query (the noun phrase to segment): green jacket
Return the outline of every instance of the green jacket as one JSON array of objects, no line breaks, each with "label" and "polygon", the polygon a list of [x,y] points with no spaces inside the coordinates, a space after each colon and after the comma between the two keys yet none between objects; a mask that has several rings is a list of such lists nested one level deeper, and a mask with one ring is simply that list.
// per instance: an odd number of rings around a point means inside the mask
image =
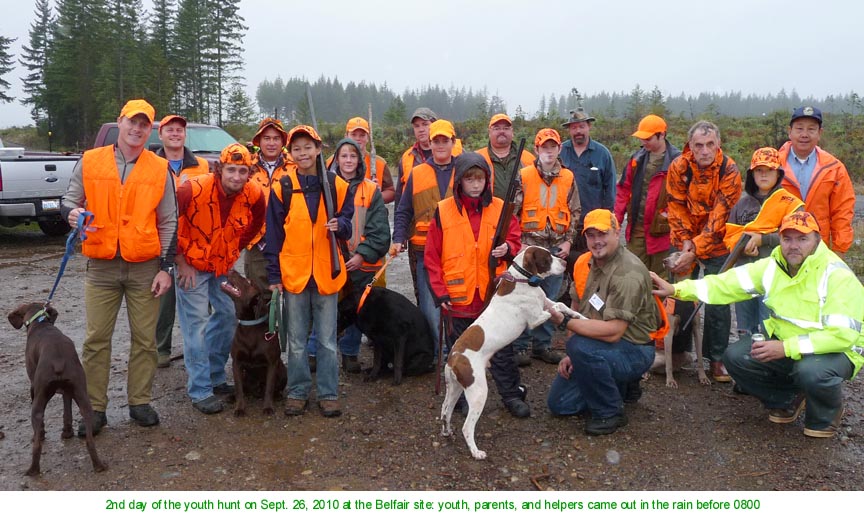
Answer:
[{"label": "green jacket", "polygon": [[808,354],[844,353],[854,365],[856,375],[864,363],[864,337],[861,332],[864,315],[864,287],[848,266],[821,241],[814,254],[805,259],[795,277],[790,277],[785,269],[788,267],[779,247],[774,248],[770,256],[749,264],[734,268],[722,274],[708,276],[701,280],[686,280],[675,285],[675,297],[687,300],[699,300],[709,304],[730,304],[761,295],[771,314],[764,324],[770,338],[782,341],[786,356],[796,361]]}]

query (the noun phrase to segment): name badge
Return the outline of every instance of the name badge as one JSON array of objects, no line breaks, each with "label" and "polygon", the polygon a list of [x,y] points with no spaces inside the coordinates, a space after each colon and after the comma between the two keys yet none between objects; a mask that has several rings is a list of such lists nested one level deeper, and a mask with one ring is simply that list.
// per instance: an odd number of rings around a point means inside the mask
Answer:
[{"label": "name badge", "polygon": [[593,308],[599,312],[600,310],[604,305],[605,304],[603,300],[595,293],[589,299],[589,303]]}]

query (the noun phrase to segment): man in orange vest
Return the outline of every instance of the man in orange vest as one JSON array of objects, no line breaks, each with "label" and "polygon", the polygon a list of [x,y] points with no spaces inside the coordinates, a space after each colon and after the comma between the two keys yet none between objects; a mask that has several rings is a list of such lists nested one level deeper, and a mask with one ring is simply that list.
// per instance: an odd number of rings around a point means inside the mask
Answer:
[{"label": "man in orange vest", "polygon": [[370,136],[370,127],[368,121],[361,117],[356,117],[348,120],[346,127],[346,136],[357,142],[362,150],[366,173],[365,178],[374,181],[378,186],[385,204],[392,203],[395,197],[395,191],[392,176],[385,160],[381,157],[376,155],[376,161],[374,169],[375,175],[373,179],[372,172],[371,156],[366,150]]},{"label": "man in orange vest", "polygon": [[[162,142],[162,148],[156,150],[157,155],[166,159],[175,182],[175,189],[188,179],[209,172],[209,164],[205,159],[198,157],[185,146],[187,120],[181,116],[174,114],[168,114],[159,122],[158,133],[159,137]],[[172,275],[172,287],[161,297],[159,313],[156,329],[157,351],[158,356],[157,367],[166,368],[170,366],[170,360],[172,344],[172,334],[175,318],[176,294]]]},{"label": "man in orange vest", "polygon": [[[517,145],[513,142],[514,134],[511,118],[502,112],[491,117],[488,126],[489,141],[488,146],[476,151],[486,160],[493,172],[491,177],[492,183],[493,195],[498,198],[503,198],[506,193],[514,168],[514,162],[517,157],[516,153],[518,149]],[[534,157],[528,150],[524,150],[519,158],[520,162],[519,169],[534,164]]]},{"label": "man in orange vest", "polygon": [[[288,133],[287,141],[291,156],[297,167],[291,170],[278,182],[273,183],[267,209],[267,223],[265,255],[268,260],[268,276],[271,290],[283,291],[283,320],[288,320],[282,331],[287,343],[288,387],[284,413],[288,416],[301,415],[305,412],[311,387],[311,375],[307,355],[310,318],[318,339],[317,358],[317,396],[321,413],[327,418],[342,415],[338,397],[338,372],[336,331],[338,292],[346,282],[347,272],[341,252],[337,251],[338,268],[333,275],[329,234],[334,231],[337,238],[347,241],[352,236],[353,201],[346,201],[349,183],[327,170],[328,182],[323,185],[318,177],[326,171],[320,168],[321,138],[312,126],[298,125]],[[331,189],[335,212],[329,220],[323,199],[324,187]]]},{"label": "man in orange vest", "polygon": [[613,212],[603,209],[597,209],[584,216],[584,230],[591,258],[582,257],[574,267],[574,294],[572,307],[588,319],[569,318],[553,310],[551,321],[574,333],[567,343],[567,356],[559,362],[558,372],[547,399],[549,410],[556,415],[573,415],[588,411],[592,417],[586,421],[585,432],[590,435],[604,435],[613,433],[628,422],[623,410],[623,402],[636,402],[641,395],[640,385],[641,377],[650,367],[654,358],[653,334],[662,324],[661,314],[652,294],[652,283],[648,270],[640,260],[620,244],[620,227]]},{"label": "man in orange vest", "polygon": [[195,409],[205,414],[219,413],[225,406],[217,396],[233,393],[233,387],[227,384],[225,369],[236,325],[236,315],[233,300],[220,289],[225,276],[239,258],[240,252],[259,231],[264,222],[266,203],[260,187],[248,179],[253,157],[245,146],[233,142],[221,152],[220,163],[215,173],[196,177],[181,184],[177,191],[178,212],[178,249],[176,259],[177,306],[184,343],[184,361],[187,374],[187,391]]},{"label": "man in orange vest", "polygon": [[[252,141],[259,149],[253,157],[253,166],[251,172],[250,181],[256,182],[262,189],[265,197],[265,202],[269,201],[271,185],[277,182],[295,165],[285,150],[287,143],[287,134],[280,120],[268,117],[261,121]],[[264,256],[266,221],[265,224],[251,240],[247,247],[244,262],[244,275],[254,281],[261,287],[265,289],[268,285],[267,261]]]},{"label": "man in orange vest", "polygon": [[[520,188],[514,201],[521,220],[522,244],[538,246],[548,249],[557,257],[566,259],[570,252],[572,242],[578,234],[577,225],[581,217],[580,197],[573,173],[561,165],[559,158],[561,147],[561,138],[557,131],[551,128],[543,128],[536,134],[534,145],[538,159],[520,170]],[[558,364],[563,355],[551,348],[554,326],[548,321],[532,330],[528,330],[513,342],[518,366],[529,366],[532,358],[551,364]],[[540,286],[548,298],[556,300],[562,287],[563,275],[553,275],[545,278]],[[528,351],[529,342],[533,347],[529,358]]]},{"label": "man in orange vest", "polygon": [[[157,359],[155,333],[160,297],[170,288],[176,242],[177,214],[173,182],[168,170],[168,162],[146,149],[156,111],[142,98],[125,103],[118,119],[118,139],[116,144],[86,151],[74,170],[62,202],[62,213],[72,227],[76,227],[80,216],[86,210],[95,214],[86,239],[82,244],[82,253],[89,258],[84,286],[87,324],[82,356],[89,397],[94,409],[93,433],[97,434],[106,424],[107,391],[111,364],[112,335],[121,303],[125,297],[131,332],[131,344],[128,361],[127,393],[130,418],[143,427],[159,424],[159,416],[150,404]],[[85,430],[81,422],[77,436],[84,436]]]},{"label": "man in orange vest", "polygon": [[429,285],[429,279],[423,260],[428,229],[439,201],[452,196],[454,168],[457,157],[453,157],[452,153],[456,142],[456,135],[452,123],[446,120],[438,120],[430,125],[429,133],[431,142],[432,156],[427,161],[413,169],[406,184],[399,204],[394,215],[394,228],[390,253],[392,257],[405,250],[405,243],[409,242],[409,248],[416,256],[417,281],[419,292],[419,306],[430,325],[435,343],[436,362],[438,353],[440,311],[436,306]]},{"label": "man in orange vest", "polygon": [[823,131],[822,124],[822,112],[818,108],[807,106],[794,109],[788,130],[789,140],[780,149],[780,160],[787,172],[783,179],[783,187],[797,196],[805,203],[805,210],[813,213],[821,228],[821,237],[833,252],[843,257],[852,245],[854,235],[851,223],[854,215],[855,193],[851,179],[845,165],[838,159],[818,146]]},{"label": "man in orange vest", "polygon": [[[424,255],[424,263],[428,271],[430,284],[437,305],[448,310],[452,320],[452,332],[447,334],[447,342],[450,347],[482,312],[490,280],[496,279],[489,274],[489,254],[500,259],[516,255],[521,248],[519,225],[515,215],[509,220],[506,242],[492,249],[495,231],[503,209],[503,200],[492,196],[490,183],[491,171],[486,161],[478,154],[467,153],[457,159],[455,167],[453,196],[440,201],[429,228]],[[490,362],[492,375],[505,406],[514,417],[524,418],[530,416],[530,408],[524,400],[528,389],[520,384],[520,373],[513,356],[513,344],[508,344],[494,355]],[[475,247],[476,251],[465,251],[466,247]],[[498,268],[503,272],[503,265]]]}]

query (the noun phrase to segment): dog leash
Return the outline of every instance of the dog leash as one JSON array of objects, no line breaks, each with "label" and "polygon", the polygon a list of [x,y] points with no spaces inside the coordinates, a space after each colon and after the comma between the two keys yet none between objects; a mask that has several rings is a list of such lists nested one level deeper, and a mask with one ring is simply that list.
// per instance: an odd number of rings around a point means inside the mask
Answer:
[{"label": "dog leash", "polygon": [[273,340],[277,336],[281,351],[285,352],[287,346],[286,341],[282,340],[282,337],[278,337],[278,333],[278,328],[282,326],[281,309],[279,306],[280,295],[278,289],[272,290],[269,313],[269,322],[268,331],[265,335],[265,340],[269,342]]},{"label": "dog leash", "polygon": [[367,284],[364,291],[359,299],[357,309],[358,314],[372,288],[377,283],[380,278],[384,273],[392,258],[387,260],[386,255],[384,258],[385,260],[382,266],[375,274],[369,284]]},{"label": "dog leash", "polygon": [[82,243],[88,238],[86,234],[87,230],[94,220],[94,213],[87,211],[82,211],[78,217],[77,227],[70,233],[67,239],[65,252],[60,265],[58,273],[51,291],[45,303],[46,307],[51,302],[61,278],[64,273],[66,266],[69,260],[74,254],[76,242],[76,234]]}]

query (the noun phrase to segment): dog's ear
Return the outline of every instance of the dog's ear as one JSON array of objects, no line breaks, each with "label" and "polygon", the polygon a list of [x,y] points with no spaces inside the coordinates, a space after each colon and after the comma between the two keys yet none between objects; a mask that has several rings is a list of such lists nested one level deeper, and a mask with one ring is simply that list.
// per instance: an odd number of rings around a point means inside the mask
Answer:
[{"label": "dog's ear", "polygon": [[524,253],[522,264],[522,267],[527,271],[533,274],[536,274],[536,266],[534,260],[534,258],[536,251],[534,247],[528,247]]},{"label": "dog's ear", "polygon": [[47,306],[46,308],[46,312],[50,320],[51,324],[54,324],[58,316],[58,312],[55,308],[51,306]]},{"label": "dog's ear", "polygon": [[16,329],[20,329],[24,322],[24,316],[27,305],[23,304],[18,306],[15,310],[9,313],[7,317],[11,325]]},{"label": "dog's ear", "polygon": [[531,247],[526,251],[522,266],[528,271],[534,274],[539,275],[550,271],[552,263],[552,256],[549,251],[538,247]]}]

